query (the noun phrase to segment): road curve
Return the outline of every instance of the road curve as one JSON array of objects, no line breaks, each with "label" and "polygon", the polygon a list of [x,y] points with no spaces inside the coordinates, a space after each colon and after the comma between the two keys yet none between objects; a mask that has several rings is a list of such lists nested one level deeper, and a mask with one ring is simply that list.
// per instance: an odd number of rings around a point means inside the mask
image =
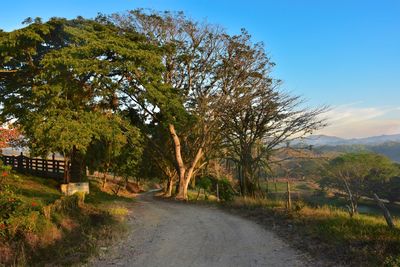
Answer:
[{"label": "road curve", "polygon": [[129,221],[131,229],[125,240],[109,248],[90,264],[94,266],[135,266],[158,267],[215,266],[301,266],[310,265],[303,260],[298,251],[291,248],[271,232],[252,222],[240,217],[232,215],[215,208],[155,200],[148,195],[139,199],[133,206]]}]

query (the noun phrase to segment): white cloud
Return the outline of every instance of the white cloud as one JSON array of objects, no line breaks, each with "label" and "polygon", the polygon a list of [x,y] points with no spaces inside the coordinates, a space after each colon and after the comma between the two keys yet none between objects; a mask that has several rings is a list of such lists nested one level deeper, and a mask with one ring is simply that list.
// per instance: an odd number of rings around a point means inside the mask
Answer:
[{"label": "white cloud", "polygon": [[325,128],[319,131],[318,134],[331,135],[348,138],[356,138],[387,134],[396,134],[400,133],[400,107],[357,107],[358,102],[346,105],[338,106],[334,107],[324,115],[329,125]]}]

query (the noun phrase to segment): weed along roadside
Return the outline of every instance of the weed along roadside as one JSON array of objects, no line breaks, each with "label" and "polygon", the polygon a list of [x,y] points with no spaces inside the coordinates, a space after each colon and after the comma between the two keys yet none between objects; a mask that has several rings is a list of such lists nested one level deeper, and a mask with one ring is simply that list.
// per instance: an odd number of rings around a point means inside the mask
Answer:
[{"label": "weed along roadside", "polygon": [[0,183],[1,194],[0,199],[0,263],[6,265],[30,266],[53,265],[70,265],[83,263],[92,255],[97,253],[100,247],[106,246],[113,240],[126,231],[125,219],[128,214],[127,205],[132,201],[132,196],[127,193],[122,197],[101,191],[100,184],[97,180],[90,180],[90,194],[79,192],[66,196],[59,191],[57,182],[51,179],[47,179],[16,173],[2,165],[2,175]]}]

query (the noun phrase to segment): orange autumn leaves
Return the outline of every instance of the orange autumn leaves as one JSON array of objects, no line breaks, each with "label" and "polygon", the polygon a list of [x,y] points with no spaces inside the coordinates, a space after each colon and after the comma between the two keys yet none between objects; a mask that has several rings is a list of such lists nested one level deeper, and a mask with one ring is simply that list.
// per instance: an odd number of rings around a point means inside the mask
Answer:
[{"label": "orange autumn leaves", "polygon": [[0,149],[3,148],[7,147],[12,146],[17,143],[20,138],[21,135],[19,130],[16,128],[8,128],[0,127]]}]

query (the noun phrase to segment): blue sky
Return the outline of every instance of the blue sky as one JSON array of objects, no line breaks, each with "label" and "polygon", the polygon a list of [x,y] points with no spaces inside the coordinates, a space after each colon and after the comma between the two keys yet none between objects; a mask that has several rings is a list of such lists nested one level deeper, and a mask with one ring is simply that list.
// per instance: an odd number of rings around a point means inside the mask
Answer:
[{"label": "blue sky", "polygon": [[232,34],[240,32],[240,28],[246,28],[253,36],[255,41],[263,41],[271,57],[277,64],[273,76],[284,80],[284,89],[305,97],[311,107],[328,103],[333,109],[327,114],[332,124],[320,133],[349,137],[360,137],[372,135],[400,133],[400,1],[394,0],[327,0],[257,1],[163,0],[98,0],[94,1],[74,0],[41,0],[31,1],[16,0],[2,2],[0,8],[0,28],[8,31],[21,27],[21,22],[27,17],[41,17],[45,19],[54,16],[71,18],[76,16],[93,17],[99,12],[106,13],[119,12],[140,7],[153,9],[183,11],[195,20],[203,20],[223,26]]}]

